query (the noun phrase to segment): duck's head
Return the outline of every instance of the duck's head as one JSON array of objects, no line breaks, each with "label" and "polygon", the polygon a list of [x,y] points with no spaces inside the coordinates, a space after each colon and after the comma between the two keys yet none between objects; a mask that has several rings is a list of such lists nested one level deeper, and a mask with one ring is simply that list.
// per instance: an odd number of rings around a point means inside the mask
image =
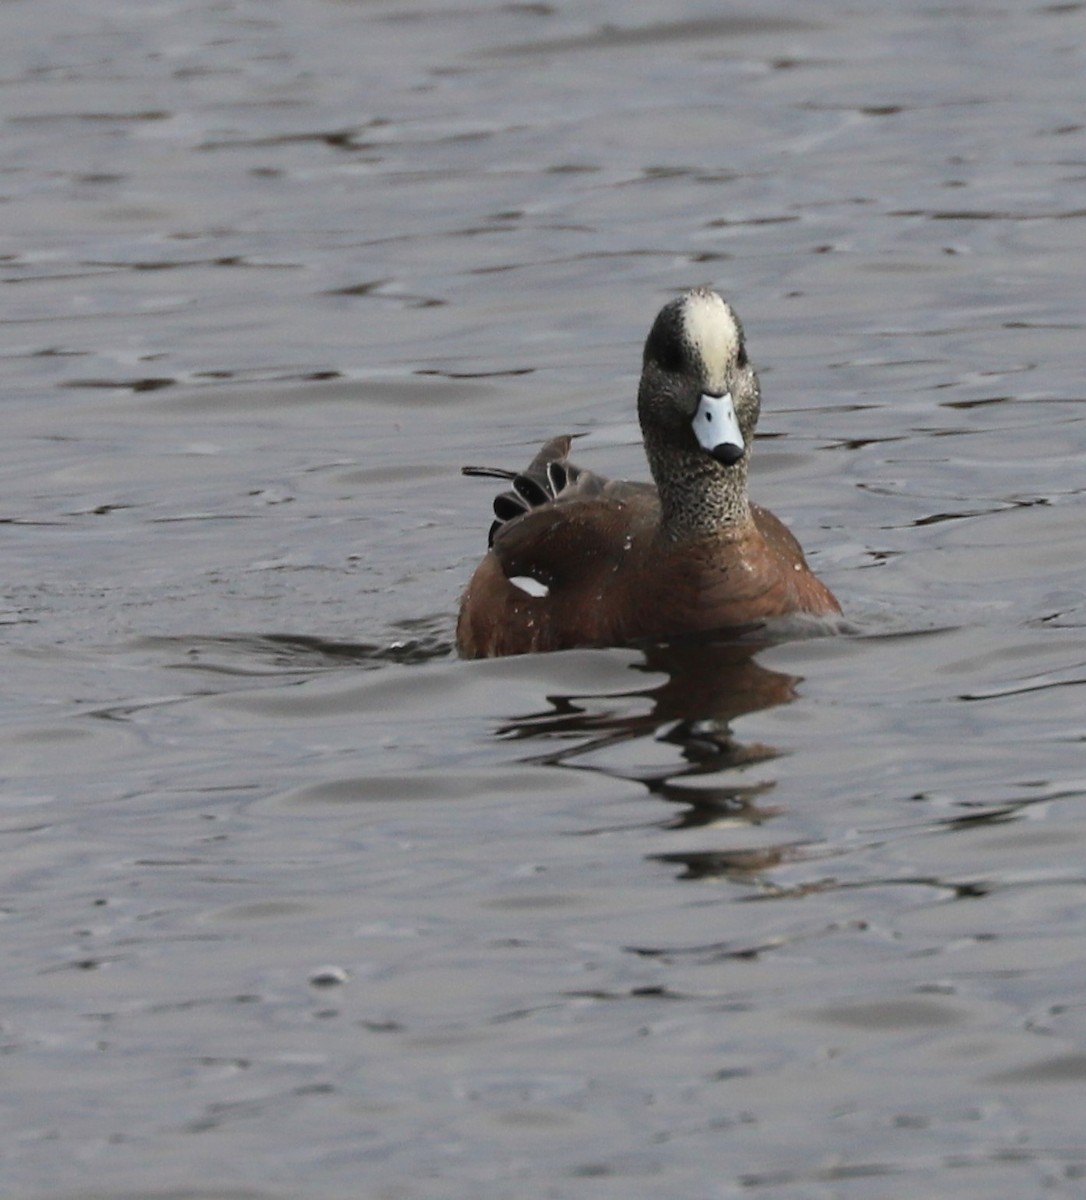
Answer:
[{"label": "duck's head", "polygon": [[730,305],[715,292],[700,287],[665,305],[657,316],[646,341],[638,403],[639,415],[651,461],[654,449],[706,456],[725,469],[747,463],[760,409],[759,381],[747,358],[742,327]]}]

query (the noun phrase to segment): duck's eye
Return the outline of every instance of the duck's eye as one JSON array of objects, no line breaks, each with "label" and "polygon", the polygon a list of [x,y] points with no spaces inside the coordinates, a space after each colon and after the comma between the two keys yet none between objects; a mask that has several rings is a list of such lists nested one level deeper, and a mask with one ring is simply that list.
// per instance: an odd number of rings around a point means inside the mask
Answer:
[{"label": "duck's eye", "polygon": [[684,370],[686,366],[686,360],[682,345],[674,341],[668,340],[662,342],[656,349],[656,360],[659,367],[666,372],[678,373]]}]

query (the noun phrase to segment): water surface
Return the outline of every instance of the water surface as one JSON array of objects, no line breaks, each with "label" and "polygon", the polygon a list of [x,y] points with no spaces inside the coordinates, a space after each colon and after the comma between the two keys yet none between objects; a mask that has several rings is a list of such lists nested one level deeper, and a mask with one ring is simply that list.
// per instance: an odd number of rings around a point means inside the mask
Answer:
[{"label": "water surface", "polygon": [[[45,3],[8,5],[4,15],[3,296],[3,665],[4,1195],[42,1200],[520,1197],[1006,1198],[1080,1195],[1086,1155],[1077,1101],[1086,1075],[1084,840],[1086,633],[1082,375],[1086,9],[1075,5],[705,6],[302,2]],[[718,286],[740,311],[765,393],[752,490],[792,526],[847,610],[851,633],[758,646],[660,647],[460,663],[451,648],[457,596],[485,545],[490,487],[458,476],[463,462],[521,465],[548,435],[578,433],[578,460],[608,474],[645,475],[633,410],[641,341],[661,302],[699,282]]]}]

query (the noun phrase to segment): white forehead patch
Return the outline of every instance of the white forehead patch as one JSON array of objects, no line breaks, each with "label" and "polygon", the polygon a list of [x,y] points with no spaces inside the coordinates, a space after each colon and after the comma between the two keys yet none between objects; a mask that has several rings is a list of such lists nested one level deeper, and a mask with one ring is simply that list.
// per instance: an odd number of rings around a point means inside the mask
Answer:
[{"label": "white forehead patch", "polygon": [[735,362],[739,345],[739,332],[732,310],[719,295],[706,289],[699,289],[689,293],[685,298],[682,317],[684,331],[688,344],[696,350],[704,364],[706,389],[714,393],[722,393],[727,390],[728,367]]}]

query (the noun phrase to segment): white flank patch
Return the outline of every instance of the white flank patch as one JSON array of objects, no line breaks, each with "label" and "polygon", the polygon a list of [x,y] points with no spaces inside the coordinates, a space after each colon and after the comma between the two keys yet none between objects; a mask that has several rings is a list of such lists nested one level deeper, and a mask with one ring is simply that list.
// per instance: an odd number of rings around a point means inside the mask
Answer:
[{"label": "white flank patch", "polygon": [[535,598],[543,598],[549,594],[549,586],[531,576],[509,577],[509,582],[514,586],[528,595]]},{"label": "white flank patch", "polygon": [[704,364],[706,390],[719,393],[726,390],[729,365],[734,363],[738,352],[739,334],[731,309],[719,295],[707,290],[696,290],[687,295],[683,309],[683,326],[688,343],[697,350]]}]

